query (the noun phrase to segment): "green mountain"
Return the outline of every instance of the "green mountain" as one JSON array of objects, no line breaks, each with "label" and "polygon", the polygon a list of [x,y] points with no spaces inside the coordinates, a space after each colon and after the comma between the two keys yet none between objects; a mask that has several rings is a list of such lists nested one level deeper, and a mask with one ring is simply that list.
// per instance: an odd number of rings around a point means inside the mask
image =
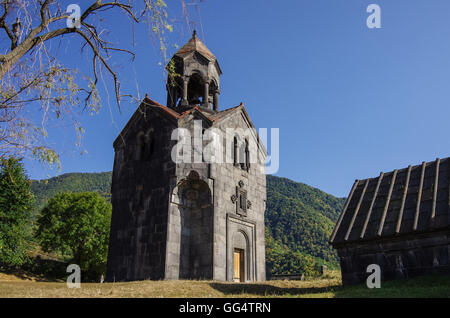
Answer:
[{"label": "green mountain", "polygon": [[102,172],[100,173],[69,173],[48,179],[40,180],[32,180],[31,187],[36,199],[35,204],[38,210],[42,209],[46,203],[48,199],[60,192],[65,192],[69,191],[74,192],[97,192],[109,200],[111,195],[110,195],[112,172]]},{"label": "green mountain", "polygon": [[328,241],[340,212],[345,202],[345,198],[337,198],[320,190],[301,183],[295,182],[286,178],[281,178],[273,176],[267,176],[267,199],[265,224],[266,222],[266,238],[267,254],[266,259],[269,267],[269,271],[273,274],[281,274],[294,273],[297,268],[303,268],[303,271],[308,271],[305,267],[310,268],[310,272],[318,265],[324,264],[332,268],[338,267],[338,258],[336,252],[329,246]]},{"label": "green mountain", "polygon": [[[267,176],[266,231],[266,259],[269,276],[275,274],[292,274],[301,272],[313,275],[318,265],[325,264],[331,267],[338,267],[338,260],[336,252],[329,246],[328,241],[338,216],[343,206],[345,198],[337,198],[318,189],[284,178],[272,176]],[[58,193],[67,191],[78,192],[95,191],[110,199],[111,171],[101,173],[71,173],[44,180],[32,180],[32,189],[36,197],[36,210],[41,209],[49,199]]]}]

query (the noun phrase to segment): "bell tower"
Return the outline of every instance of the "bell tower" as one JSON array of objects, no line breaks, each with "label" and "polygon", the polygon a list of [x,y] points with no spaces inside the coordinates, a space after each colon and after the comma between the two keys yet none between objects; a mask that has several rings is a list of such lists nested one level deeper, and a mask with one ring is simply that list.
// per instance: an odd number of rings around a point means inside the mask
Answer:
[{"label": "bell tower", "polygon": [[195,30],[190,40],[181,48],[174,55],[168,66],[169,72],[166,89],[167,89],[167,106],[180,112],[198,105],[204,110],[214,112],[219,112],[220,76],[222,73],[217,59],[205,45],[197,36]]},{"label": "bell tower", "polygon": [[264,214],[266,206],[266,186],[265,165],[267,152],[243,104],[219,110],[220,78],[222,73],[216,58],[194,33],[188,42],[175,53],[168,66],[167,97],[167,107],[146,96],[114,142],[115,152],[111,191],[112,214],[106,278],[111,281],[178,279],[192,279],[245,282],[250,281],[262,281],[266,279]]}]

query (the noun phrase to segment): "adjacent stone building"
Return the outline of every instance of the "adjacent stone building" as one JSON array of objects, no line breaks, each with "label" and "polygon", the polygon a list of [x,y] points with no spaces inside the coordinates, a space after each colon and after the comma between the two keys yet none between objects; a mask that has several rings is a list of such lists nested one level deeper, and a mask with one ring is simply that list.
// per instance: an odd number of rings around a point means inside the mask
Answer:
[{"label": "adjacent stone building", "polygon": [[402,278],[433,273],[450,273],[450,157],[394,171],[387,173],[381,173],[379,177],[355,181],[330,240],[333,247],[337,249],[340,259],[343,283],[348,284],[365,282],[370,273],[366,272],[368,265],[375,264],[380,266],[382,279]]},{"label": "adjacent stone building", "polygon": [[[224,281],[265,281],[264,215],[266,195],[265,162],[266,152],[242,103],[235,107],[219,111],[220,79],[222,72],[216,58],[195,34],[174,56],[170,65],[177,72],[168,77],[166,107],[146,97],[131,118],[114,143],[115,154],[112,185],[112,203],[113,207],[106,279],[110,281],[121,281],[151,279],[210,279]],[[224,135],[218,140],[211,136],[211,130]],[[197,146],[191,153],[188,148],[192,145]],[[198,148],[213,150],[203,153]]]}]

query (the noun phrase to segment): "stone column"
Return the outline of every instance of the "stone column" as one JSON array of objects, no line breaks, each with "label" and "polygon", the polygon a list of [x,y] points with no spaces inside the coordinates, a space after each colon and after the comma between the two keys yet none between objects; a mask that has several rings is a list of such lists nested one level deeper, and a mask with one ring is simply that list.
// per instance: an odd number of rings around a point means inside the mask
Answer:
[{"label": "stone column", "polygon": [[166,84],[167,96],[167,105],[168,107],[172,107],[174,106],[172,93],[173,93],[173,90],[171,86],[169,85],[171,84]]},{"label": "stone column", "polygon": [[203,106],[207,108],[209,108],[208,98],[209,96],[209,83],[207,80],[204,85],[203,103]]},{"label": "stone column", "polygon": [[184,78],[183,81],[183,95],[181,105],[184,106],[188,105],[188,78]]},{"label": "stone column", "polygon": [[217,90],[214,94],[213,105],[214,105],[214,109],[215,111],[219,111],[219,93]]}]

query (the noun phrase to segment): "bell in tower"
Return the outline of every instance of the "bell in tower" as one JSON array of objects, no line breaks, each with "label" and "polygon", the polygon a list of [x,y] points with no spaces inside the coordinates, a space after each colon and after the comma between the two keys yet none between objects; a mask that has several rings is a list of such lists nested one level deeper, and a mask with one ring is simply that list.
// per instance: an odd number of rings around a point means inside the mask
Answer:
[{"label": "bell in tower", "polygon": [[203,109],[217,112],[219,105],[220,84],[219,79],[222,73],[216,58],[205,45],[197,36],[195,30],[191,39],[180,49],[175,54],[169,64],[169,72],[167,84],[167,106],[180,111],[191,108],[196,105],[200,105]]}]

